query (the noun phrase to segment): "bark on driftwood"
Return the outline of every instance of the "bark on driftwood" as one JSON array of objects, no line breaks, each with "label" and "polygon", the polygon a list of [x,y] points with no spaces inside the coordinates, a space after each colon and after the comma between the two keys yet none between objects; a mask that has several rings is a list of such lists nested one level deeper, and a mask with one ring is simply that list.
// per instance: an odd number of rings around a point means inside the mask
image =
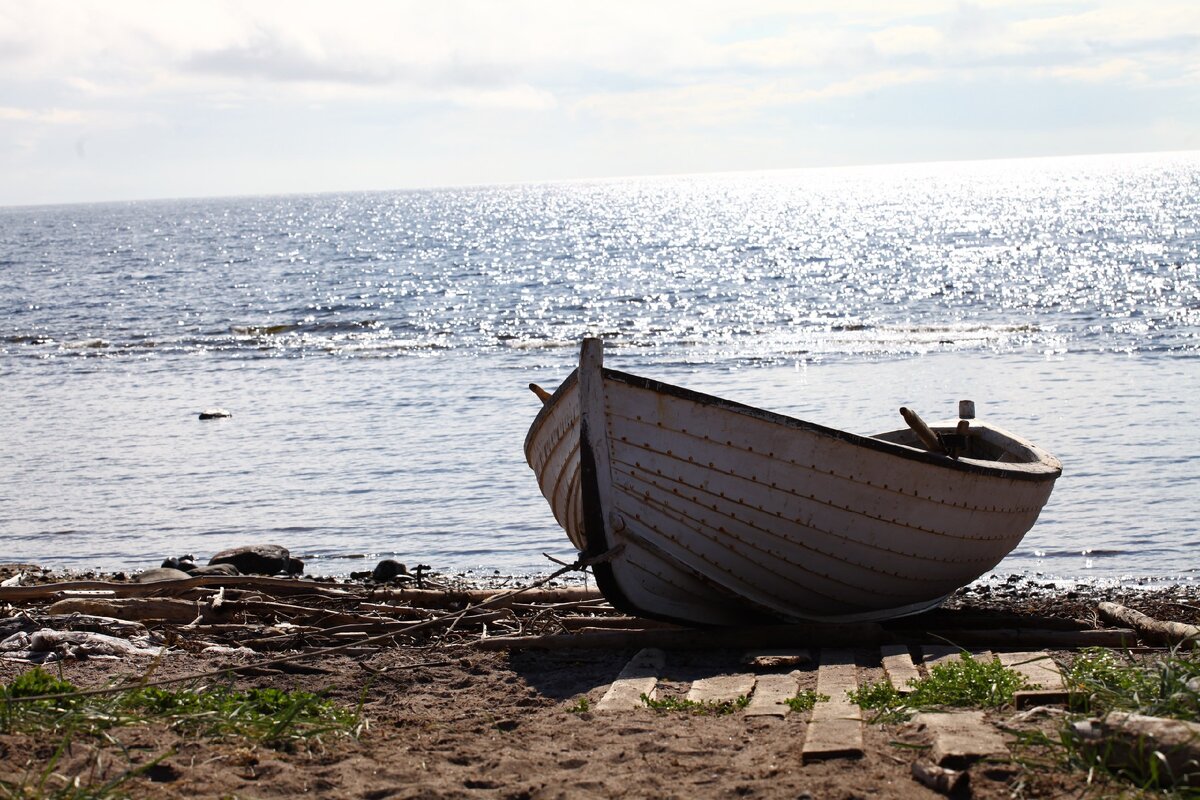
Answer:
[{"label": "bark on driftwood", "polygon": [[935,630],[885,631],[879,624],[869,623],[824,625],[814,623],[808,624],[753,626],[742,628],[704,629],[667,629],[617,630],[581,629],[576,633],[539,636],[496,637],[479,641],[475,645],[481,649],[500,650],[523,649],[613,649],[647,647],[686,649],[731,647],[830,646],[874,646],[884,642],[951,642],[964,645],[1038,646],[1045,647],[1127,646],[1134,643],[1136,638],[1132,630],[1079,631]]},{"label": "bark on driftwood", "polygon": [[[370,591],[370,597],[405,601],[424,608],[452,608],[475,604],[503,594],[505,590],[429,590],[400,588]],[[488,605],[495,607],[525,603],[560,603],[602,599],[602,595],[595,589],[572,588],[550,589],[541,588],[529,590],[509,597],[503,597]]]},{"label": "bark on driftwood", "polygon": [[177,623],[187,623],[196,619],[201,613],[200,607],[193,601],[164,598],[143,598],[127,599],[85,598],[79,597],[57,601],[47,609],[48,613],[58,615],[75,613],[109,617],[114,619],[139,621],[154,620]]},{"label": "bark on driftwood", "polygon": [[1119,604],[1110,602],[1101,602],[1098,606],[1099,614],[1108,621],[1132,627],[1148,642],[1172,646],[1200,639],[1200,627],[1188,624],[1170,621],[1161,621],[1135,610]]},{"label": "bark on driftwood", "polygon": [[1175,785],[1200,786],[1200,723],[1182,721],[1128,713],[1112,713],[1105,718],[1079,722],[1074,725],[1075,736],[1091,757],[1099,759],[1108,769],[1130,772],[1140,780],[1160,787]]},{"label": "bark on driftwood", "polygon": [[256,588],[273,595],[287,595],[304,594],[331,597],[351,597],[352,593],[336,585],[296,579],[242,575],[238,576],[199,576],[184,580],[166,581],[145,584],[96,581],[72,581],[30,586],[0,587],[0,602],[21,602],[59,599],[75,595],[118,598],[125,597],[177,596],[198,588],[213,587]]},{"label": "bark on driftwood", "polygon": [[663,629],[598,631],[586,633],[538,636],[496,637],[479,640],[475,646],[486,650],[537,649],[615,649],[653,647],[668,649],[690,649],[731,647],[806,646],[842,646],[879,644],[883,629],[874,622],[832,625],[810,624],[755,626],[740,628],[702,629]]},{"label": "bark on driftwood", "polygon": [[1136,645],[1137,636],[1132,629],[1077,630],[1048,630],[1023,628],[1019,629],[994,629],[962,630],[956,629],[926,630],[918,629],[889,631],[889,641],[899,644],[921,642],[929,643],[938,642],[962,646],[1043,647],[1077,648],[1084,647],[1126,647]]}]

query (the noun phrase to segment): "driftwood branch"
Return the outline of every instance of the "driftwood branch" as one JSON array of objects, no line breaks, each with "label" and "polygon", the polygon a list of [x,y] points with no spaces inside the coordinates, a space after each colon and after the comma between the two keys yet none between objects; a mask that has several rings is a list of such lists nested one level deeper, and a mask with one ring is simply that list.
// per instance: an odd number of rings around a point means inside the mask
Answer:
[{"label": "driftwood branch", "polygon": [[1181,785],[1200,786],[1200,723],[1154,717],[1131,713],[1113,713],[1102,719],[1078,722],[1073,727],[1074,735],[1084,749],[1110,769],[1129,771],[1157,786]]},{"label": "driftwood branch", "polygon": [[500,590],[451,590],[391,589],[373,590],[370,594],[371,598],[402,601],[424,608],[453,608],[484,603],[493,608],[508,606],[518,603],[572,603],[581,601],[602,599],[602,595],[597,590],[571,587],[554,589]]},{"label": "driftwood branch", "polygon": [[809,624],[787,625],[751,626],[740,628],[702,629],[654,629],[601,631],[585,633],[519,637],[495,637],[479,640],[474,646],[487,650],[586,648],[591,649],[616,649],[654,647],[666,649],[690,649],[744,647],[835,645],[840,646],[877,644],[883,636],[882,627],[873,623],[834,625]]},{"label": "driftwood branch", "polygon": [[879,624],[868,623],[824,625],[812,624],[754,626],[741,628],[700,629],[581,630],[577,633],[519,637],[492,637],[475,642],[476,647],[488,650],[541,649],[617,649],[651,647],[670,649],[797,647],[826,646],[873,646],[883,643],[933,642],[971,645],[1088,647],[1093,646],[1124,646],[1135,642],[1136,638],[1132,630],[1071,631],[1049,630],[930,630],[885,631]]},{"label": "driftwood branch", "polygon": [[306,580],[244,575],[240,576],[200,576],[186,579],[139,584],[98,581],[74,581],[28,586],[0,587],[0,602],[25,602],[33,600],[53,600],[67,597],[74,593],[102,597],[120,598],[125,597],[159,597],[177,595],[199,588],[212,587],[228,587],[257,588],[272,595],[309,594],[327,597],[352,597],[353,593],[337,586]]},{"label": "driftwood branch", "polygon": [[1099,614],[1108,621],[1131,627],[1139,633],[1143,639],[1149,642],[1171,645],[1176,645],[1200,638],[1200,627],[1188,624],[1170,621],[1161,621],[1135,610],[1119,604],[1110,602],[1101,602],[1098,606]]},{"label": "driftwood branch", "polygon": [[888,643],[935,643],[968,646],[1033,647],[1056,647],[1069,648],[1092,647],[1129,647],[1136,644],[1137,636],[1133,630],[1126,629],[1070,630],[1023,629],[986,629],[894,630],[889,632]]}]

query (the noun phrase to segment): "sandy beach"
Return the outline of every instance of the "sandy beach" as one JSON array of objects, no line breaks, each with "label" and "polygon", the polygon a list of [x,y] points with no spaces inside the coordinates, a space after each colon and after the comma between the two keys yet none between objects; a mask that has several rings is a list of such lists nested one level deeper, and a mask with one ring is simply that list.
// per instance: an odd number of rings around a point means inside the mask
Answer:
[{"label": "sandy beach", "polygon": [[[801,757],[813,711],[774,716],[692,713],[641,708],[604,712],[596,708],[637,647],[482,649],[484,636],[590,635],[579,620],[593,619],[592,630],[627,631],[633,627],[596,599],[562,601],[565,596],[586,597],[580,587],[543,588],[473,615],[464,602],[506,590],[456,588],[439,604],[434,590],[273,579],[292,587],[271,600],[266,580],[258,589],[208,586],[153,594],[137,589],[129,607],[184,595],[198,613],[193,623],[144,620],[168,645],[166,656],[67,658],[45,668],[83,689],[136,679],[162,682],[207,673],[176,685],[198,688],[220,685],[314,691],[361,714],[366,723],[357,737],[328,734],[291,751],[188,735],[158,721],[110,730],[106,739],[80,735],[62,752],[60,733],[0,735],[0,778],[18,786],[47,771],[95,786],[162,756],[152,769],[121,784],[120,791],[134,797],[572,798],[697,797],[924,798],[940,796],[912,778],[912,764],[928,757],[929,736],[910,724],[863,722],[861,756],[812,760]],[[905,623],[905,629],[946,630],[969,619],[971,628],[1011,626],[1020,618],[1041,629],[1104,630],[1096,610],[1099,601],[1115,601],[1160,619],[1200,622],[1200,592],[1193,587],[1105,590],[1052,587],[1016,577],[960,591],[944,608]],[[978,762],[969,767],[971,797],[1110,796],[1127,785],[1088,785],[1086,772],[1070,768],[1053,749],[1020,744],[1022,732],[1058,736],[1065,712],[1061,705],[1042,714],[1007,707],[988,711],[985,720],[1008,740],[1009,757]],[[745,664],[745,648],[693,647],[666,650],[657,696],[681,698],[703,677],[756,671]],[[458,616],[455,625],[435,625],[382,639],[363,626],[349,647],[329,650],[353,615],[402,620]],[[33,598],[37,586],[86,585],[78,582],[8,588],[9,617],[43,618],[62,592]],[[860,686],[886,679],[878,645],[852,647]],[[819,648],[810,648],[811,659],[790,666],[801,692],[818,687]],[[326,614],[324,626],[290,622],[298,632],[281,638],[288,616],[301,621],[305,608]],[[8,682],[32,665],[7,654],[0,675]],[[1068,666],[1081,652],[1076,646],[1045,649],[1059,665]],[[230,607],[220,623],[206,614],[219,590]],[[1155,658],[1164,648],[1139,647],[1138,658]],[[418,596],[440,610],[416,614]]]}]

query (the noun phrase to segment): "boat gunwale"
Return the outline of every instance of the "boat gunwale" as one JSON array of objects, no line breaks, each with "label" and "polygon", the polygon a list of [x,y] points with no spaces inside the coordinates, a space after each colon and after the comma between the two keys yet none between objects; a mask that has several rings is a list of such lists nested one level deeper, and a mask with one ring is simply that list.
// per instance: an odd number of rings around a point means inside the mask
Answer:
[{"label": "boat gunwale", "polygon": [[[812,433],[846,443],[938,467],[985,476],[1036,482],[1055,481],[1061,474],[1061,465],[1058,459],[1026,440],[994,426],[983,424],[978,426],[992,431],[1028,449],[1038,456],[1039,460],[1034,462],[985,462],[969,458],[953,459],[943,455],[830,427],[645,377],[603,367],[603,378],[615,380],[630,386],[717,408],[791,429]],[[536,417],[531,434],[538,424]]]},{"label": "boat gunwale", "polygon": [[543,404],[534,418],[527,433],[523,446],[524,455],[529,466],[533,467],[531,456],[531,448],[534,440],[539,433],[542,426],[553,411],[558,402],[578,381],[578,370],[574,369],[562,382],[559,386]]}]

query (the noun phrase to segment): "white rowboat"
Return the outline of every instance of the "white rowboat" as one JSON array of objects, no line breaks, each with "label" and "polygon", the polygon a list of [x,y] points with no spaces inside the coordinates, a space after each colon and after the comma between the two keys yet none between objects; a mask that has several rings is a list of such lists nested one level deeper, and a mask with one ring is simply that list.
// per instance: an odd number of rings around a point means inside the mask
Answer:
[{"label": "white rowboat", "polygon": [[862,621],[887,619],[928,610],[1002,561],[1035,522],[1061,472],[1061,462],[1031,443],[994,426],[964,419],[929,427],[903,408],[911,427],[868,438],[602,367],[602,342],[585,339],[578,369],[551,395],[536,388],[544,403],[525,440],[525,454],[557,521],[584,556],[609,557],[593,567],[598,586],[614,606],[628,613],[691,624],[725,625],[768,620]]}]

